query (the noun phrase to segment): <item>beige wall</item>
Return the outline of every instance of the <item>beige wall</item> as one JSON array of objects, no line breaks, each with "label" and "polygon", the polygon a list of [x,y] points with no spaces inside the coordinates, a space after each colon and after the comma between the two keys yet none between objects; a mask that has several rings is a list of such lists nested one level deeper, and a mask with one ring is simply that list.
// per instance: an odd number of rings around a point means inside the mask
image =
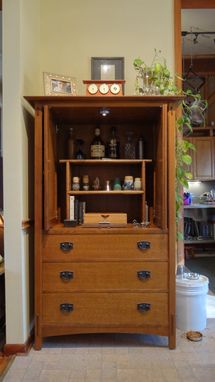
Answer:
[{"label": "beige wall", "polygon": [[6,343],[24,343],[28,337],[30,325],[29,302],[29,264],[32,254],[29,250],[29,235],[22,230],[22,221],[28,219],[29,215],[28,196],[28,127],[25,122],[22,103],[22,96],[28,92],[36,93],[39,81],[39,2],[34,0],[4,0],[3,5],[3,123],[4,195],[5,239],[6,295]]},{"label": "beige wall", "polygon": [[132,65],[134,58],[140,56],[150,64],[154,53],[154,48],[161,49],[171,69],[173,65],[173,0],[67,0],[43,0],[41,4],[41,79],[43,71],[75,76],[78,81],[78,94],[83,95],[85,91],[82,80],[91,78],[91,67],[90,58],[94,56],[125,57],[126,95],[134,95],[134,90],[135,73]]},{"label": "beige wall", "polygon": [[32,259],[32,252],[29,248],[30,244],[29,235],[21,229],[22,221],[28,218],[30,213],[29,173],[31,173],[29,166],[32,161],[32,152],[29,146],[29,138],[31,123],[29,116],[23,112],[23,95],[36,95],[43,94],[43,84],[42,75],[43,71],[75,76],[78,81],[78,94],[84,94],[83,79],[90,79],[90,57],[95,56],[105,56],[109,57],[120,56],[125,58],[126,94],[134,94],[135,73],[132,66],[133,59],[140,55],[146,62],[150,63],[153,56],[154,48],[161,49],[166,58],[169,67],[173,68],[173,0],[73,0],[3,0],[3,84],[4,88],[3,103],[3,145],[4,167],[4,198],[6,277],[6,294],[7,304],[6,309],[7,343],[24,343],[28,336],[30,328],[29,299],[29,278],[33,279],[29,272],[29,265]]}]

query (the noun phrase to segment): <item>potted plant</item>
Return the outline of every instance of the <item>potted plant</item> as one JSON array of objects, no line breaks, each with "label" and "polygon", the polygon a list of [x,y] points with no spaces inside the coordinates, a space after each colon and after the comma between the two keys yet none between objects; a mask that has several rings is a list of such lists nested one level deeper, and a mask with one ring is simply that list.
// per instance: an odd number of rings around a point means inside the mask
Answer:
[{"label": "potted plant", "polygon": [[183,203],[183,188],[189,189],[188,181],[192,179],[192,175],[189,170],[189,167],[192,161],[190,150],[195,150],[195,146],[190,142],[182,137],[184,132],[187,135],[191,134],[193,125],[204,122],[204,113],[207,106],[207,102],[202,100],[200,94],[192,92],[191,89],[184,91],[176,85],[175,78],[171,76],[170,71],[167,66],[166,59],[161,55],[161,51],[155,49],[155,53],[151,65],[147,65],[140,57],[134,59],[133,65],[136,72],[135,90],[137,95],[162,95],[166,96],[175,95],[183,95],[184,97],[181,102],[181,112],[179,117],[177,117],[176,126],[176,184],[175,188],[176,192],[176,215],[177,233],[178,239],[183,239],[183,234],[179,226],[179,222],[181,218],[181,210]]}]

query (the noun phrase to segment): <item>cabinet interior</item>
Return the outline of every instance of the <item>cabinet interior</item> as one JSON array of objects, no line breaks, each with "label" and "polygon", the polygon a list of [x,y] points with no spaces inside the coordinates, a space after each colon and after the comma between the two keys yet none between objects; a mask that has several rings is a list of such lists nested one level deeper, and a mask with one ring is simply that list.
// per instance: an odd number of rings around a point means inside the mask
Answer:
[{"label": "cabinet interior", "polygon": [[[75,105],[71,107],[59,106],[45,107],[44,114],[44,176],[45,190],[56,190],[55,193],[46,192],[44,205],[45,209],[44,222],[45,227],[49,228],[56,223],[63,223],[64,219],[68,219],[68,205],[69,195],[73,194],[71,189],[72,177],[77,176],[89,175],[90,181],[90,190],[87,194],[80,190],[75,196],[80,201],[86,201],[86,212],[112,212],[127,213],[128,225],[135,219],[139,222],[145,221],[146,217],[145,210],[145,202],[149,207],[149,218],[151,225],[165,229],[167,224],[166,207],[167,198],[165,186],[166,182],[166,153],[166,130],[164,126],[166,115],[165,106],[154,106],[128,107],[106,106],[101,102],[89,106]],[[117,137],[120,143],[120,160],[90,160],[90,145],[94,136],[94,129],[99,126],[102,140],[106,144],[110,136],[112,126],[116,127]],[[92,181],[98,176],[100,180],[101,190],[105,190],[105,183],[108,179],[113,185],[114,178],[119,177],[122,185],[126,175],[142,178],[142,190],[138,192],[133,191],[129,192],[122,191],[118,193],[110,192],[92,192]],[[124,153],[124,148],[128,132],[132,132],[132,139],[136,146],[139,136],[144,139],[144,159],[138,160],[136,151],[136,160],[125,160]],[[67,151],[70,127],[74,127],[75,139],[84,141],[81,147],[84,154],[84,160],[69,159]],[[100,114],[104,107],[109,113],[105,118]]]}]

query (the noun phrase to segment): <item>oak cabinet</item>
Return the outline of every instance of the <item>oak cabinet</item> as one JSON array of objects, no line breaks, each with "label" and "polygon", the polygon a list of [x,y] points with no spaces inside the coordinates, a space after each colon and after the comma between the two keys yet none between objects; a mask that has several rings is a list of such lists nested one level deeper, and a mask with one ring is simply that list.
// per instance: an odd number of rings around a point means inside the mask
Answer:
[{"label": "oak cabinet", "polygon": [[[35,327],[35,349],[41,349],[43,337],[63,334],[103,332],[148,333],[168,336],[170,349],[175,347],[175,192],[175,109],[181,97],[122,97],[51,97],[25,97],[35,110]],[[127,215],[127,223],[106,225],[94,224],[78,224],[74,226],[65,226],[65,221],[70,220],[70,199],[71,195],[80,203],[85,202],[86,213],[122,213]],[[120,144],[120,159],[91,160],[89,149],[95,127],[100,126],[103,140],[107,141],[111,126],[116,126]],[[135,139],[141,136],[145,142],[144,158],[125,159],[123,149],[128,131],[132,133]],[[141,190],[106,190],[104,186],[107,179],[121,178],[121,184],[126,175],[141,178]],[[69,127],[74,127],[77,139],[82,140],[85,159],[68,158],[66,150]],[[98,176],[101,182],[101,189],[73,190],[71,181],[74,176],[82,178],[85,174],[89,175],[91,181]],[[109,114],[104,118],[99,111],[105,108],[109,110]]]},{"label": "oak cabinet", "polygon": [[195,150],[191,152],[192,162],[190,170],[193,175],[193,180],[210,180],[215,179],[215,165],[214,160],[215,162],[214,150],[215,148],[214,137],[193,137],[188,139],[195,145]]}]

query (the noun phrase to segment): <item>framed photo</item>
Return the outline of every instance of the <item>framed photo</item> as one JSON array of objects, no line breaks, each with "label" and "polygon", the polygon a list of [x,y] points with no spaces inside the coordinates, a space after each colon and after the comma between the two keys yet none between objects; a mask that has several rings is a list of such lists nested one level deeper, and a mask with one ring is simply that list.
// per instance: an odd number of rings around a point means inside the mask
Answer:
[{"label": "framed photo", "polygon": [[46,72],[43,73],[44,79],[44,87],[45,95],[62,96],[75,96],[76,94],[76,79],[72,77],[55,74]]},{"label": "framed photo", "polygon": [[91,79],[94,80],[123,80],[124,78],[124,58],[122,57],[92,57],[91,60]]}]

